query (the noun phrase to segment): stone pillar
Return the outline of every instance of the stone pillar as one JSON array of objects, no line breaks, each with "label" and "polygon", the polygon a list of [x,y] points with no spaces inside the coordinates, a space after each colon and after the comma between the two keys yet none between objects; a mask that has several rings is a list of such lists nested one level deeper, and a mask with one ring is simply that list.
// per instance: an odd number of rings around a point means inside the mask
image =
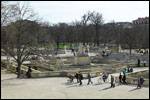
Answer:
[{"label": "stone pillar", "polygon": [[66,44],[64,47],[65,55],[67,51],[66,50]]}]

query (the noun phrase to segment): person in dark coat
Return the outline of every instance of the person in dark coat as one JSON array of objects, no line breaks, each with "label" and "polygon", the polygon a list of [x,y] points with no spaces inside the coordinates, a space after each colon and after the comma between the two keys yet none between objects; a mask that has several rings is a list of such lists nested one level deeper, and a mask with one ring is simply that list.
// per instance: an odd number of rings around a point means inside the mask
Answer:
[{"label": "person in dark coat", "polygon": [[79,80],[80,84],[78,85],[82,85],[83,76],[79,71],[78,77],[79,75]]},{"label": "person in dark coat", "polygon": [[130,68],[128,66],[127,71],[128,74],[130,72]]},{"label": "person in dark coat", "polygon": [[18,73],[18,67],[16,67],[16,73]]},{"label": "person in dark coat", "polygon": [[102,78],[103,76],[103,82],[105,82],[105,81],[108,77],[106,73],[107,72],[104,72]]},{"label": "person in dark coat", "polygon": [[131,66],[130,71],[131,72],[133,72],[133,68]]},{"label": "person in dark coat", "polygon": [[115,85],[115,80],[114,76],[111,75],[111,87],[113,87],[114,89]]},{"label": "person in dark coat", "polygon": [[138,59],[138,67],[140,67],[140,59]]},{"label": "person in dark coat", "polygon": [[126,81],[126,75],[124,74],[122,79],[123,83],[123,84],[127,84]]},{"label": "person in dark coat", "polygon": [[120,72],[119,79],[120,83],[122,83],[122,76]]},{"label": "person in dark coat", "polygon": [[79,78],[78,73],[76,73],[75,76],[76,80],[77,78],[77,83],[79,83],[79,79],[78,76]]},{"label": "person in dark coat", "polygon": [[32,70],[31,67],[28,67],[27,76],[27,78],[31,78],[31,74]]}]

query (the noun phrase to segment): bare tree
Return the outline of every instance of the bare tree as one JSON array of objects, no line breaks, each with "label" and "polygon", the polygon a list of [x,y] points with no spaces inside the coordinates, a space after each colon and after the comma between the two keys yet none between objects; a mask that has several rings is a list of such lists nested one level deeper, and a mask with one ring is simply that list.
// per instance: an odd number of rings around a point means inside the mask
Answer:
[{"label": "bare tree", "polygon": [[84,46],[87,39],[87,24],[90,19],[91,15],[91,12],[89,10],[88,13],[83,15],[82,18],[81,22],[82,30],[82,40]]},{"label": "bare tree", "polygon": [[[25,4],[22,4],[18,2],[14,5],[16,6],[11,7],[12,12],[11,13],[16,16],[14,16],[10,19],[14,19],[12,20],[15,21],[9,24],[7,30],[9,34],[10,32],[10,37],[8,41],[7,40],[7,45],[2,46],[5,51],[6,52],[12,57],[14,58],[18,65],[18,73],[17,78],[20,78],[20,73],[21,75],[20,71],[22,63],[28,58],[31,53],[31,52],[34,48],[35,45],[33,39],[32,40],[32,35],[28,36],[29,34],[28,35],[24,35],[24,34],[29,32],[28,28],[29,29],[30,29],[30,33],[31,31],[32,30],[33,33],[36,31],[34,30],[31,29],[31,26],[29,27],[28,27],[29,25],[29,21],[27,20],[32,20],[32,18],[34,18],[36,14],[32,9],[33,8],[30,8],[28,4],[24,3]],[[32,27],[32,29],[33,28],[35,27]],[[28,37],[23,37],[26,36]]]},{"label": "bare tree", "polygon": [[95,36],[94,44],[95,42],[97,45],[98,47],[100,43],[99,42],[99,30],[101,27],[103,23],[103,19],[102,14],[101,14],[97,12],[93,11],[90,15],[91,15],[90,19],[95,28],[95,33],[96,31]]},{"label": "bare tree", "polygon": [[1,27],[5,25],[6,26],[8,22],[10,22],[11,17],[15,16],[14,15],[12,12],[12,9],[11,8],[16,5],[11,4],[7,1],[1,1]]},{"label": "bare tree", "polygon": [[133,29],[125,28],[124,27],[122,37],[123,39],[122,40],[125,46],[129,46],[126,48],[129,48],[130,52],[131,55],[131,50],[132,50],[135,44],[135,35]]}]

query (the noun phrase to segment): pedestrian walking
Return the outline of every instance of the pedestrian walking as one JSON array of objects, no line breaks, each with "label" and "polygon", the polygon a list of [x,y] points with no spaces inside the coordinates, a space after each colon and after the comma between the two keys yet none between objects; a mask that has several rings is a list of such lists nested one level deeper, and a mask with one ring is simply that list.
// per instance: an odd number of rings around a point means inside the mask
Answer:
[{"label": "pedestrian walking", "polygon": [[102,78],[103,78],[103,82],[105,82],[105,81],[108,77],[109,76],[105,73],[107,72],[104,72]]},{"label": "pedestrian walking", "polygon": [[123,83],[123,84],[127,84],[126,81],[126,75],[124,74],[122,79]]},{"label": "pedestrian walking", "polygon": [[79,75],[79,80],[80,84],[78,85],[82,85],[83,76],[79,71],[78,77]]},{"label": "pedestrian walking", "polygon": [[76,80],[77,78],[77,83],[79,83],[79,76],[77,72],[75,75]]},{"label": "pedestrian walking", "polygon": [[146,60],[144,60],[144,67],[146,67]]},{"label": "pedestrian walking", "polygon": [[142,88],[143,86],[143,84],[145,80],[144,79],[141,75],[140,77],[140,84]]},{"label": "pedestrian walking", "polygon": [[115,80],[114,76],[111,75],[111,87],[113,87],[114,89],[115,85]]},{"label": "pedestrian walking", "polygon": [[92,85],[93,83],[91,80],[91,76],[89,72],[88,74],[88,84],[87,85],[91,84],[90,83],[90,81]]},{"label": "pedestrian walking", "polygon": [[119,82],[122,83],[122,78],[121,71],[119,77]]},{"label": "pedestrian walking", "polygon": [[137,81],[137,88],[141,88],[140,82],[140,78],[138,78]]}]

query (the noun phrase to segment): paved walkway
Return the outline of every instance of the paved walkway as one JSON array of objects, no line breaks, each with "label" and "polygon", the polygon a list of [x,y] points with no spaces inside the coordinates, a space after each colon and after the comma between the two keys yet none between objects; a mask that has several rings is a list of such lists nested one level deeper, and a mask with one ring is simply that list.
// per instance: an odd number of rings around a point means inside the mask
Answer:
[{"label": "paved walkway", "polygon": [[[136,85],[122,85],[116,84],[116,87],[114,88],[110,88],[110,83],[101,84],[101,85],[97,83],[97,81],[98,77],[94,78],[92,78],[93,84],[87,85],[87,79],[85,80],[83,80],[83,85],[81,86],[75,83],[73,84],[68,84],[67,82],[67,78],[62,78],[58,77],[52,78],[48,78],[28,79],[17,79],[15,74],[3,74],[5,73],[1,74],[1,98],[4,99],[41,99],[39,98],[46,99],[70,99],[74,98],[81,99],[85,98],[90,99],[118,99],[122,98],[129,99],[149,99],[149,87],[144,87],[141,89],[136,89]],[[74,80],[75,82],[77,81],[75,80]]]}]

